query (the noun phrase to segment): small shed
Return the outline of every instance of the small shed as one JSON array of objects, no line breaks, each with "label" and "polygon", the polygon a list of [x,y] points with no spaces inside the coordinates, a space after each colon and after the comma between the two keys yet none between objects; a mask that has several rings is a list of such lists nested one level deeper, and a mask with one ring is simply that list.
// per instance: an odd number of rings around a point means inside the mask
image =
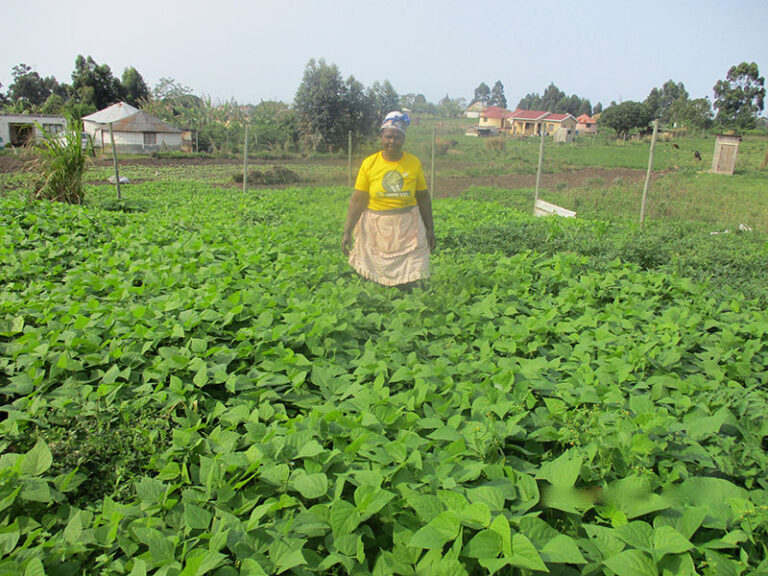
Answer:
[{"label": "small shed", "polygon": [[718,135],[716,139],[711,173],[720,174],[732,175],[734,171],[739,145],[742,139],[738,136],[724,135]]}]

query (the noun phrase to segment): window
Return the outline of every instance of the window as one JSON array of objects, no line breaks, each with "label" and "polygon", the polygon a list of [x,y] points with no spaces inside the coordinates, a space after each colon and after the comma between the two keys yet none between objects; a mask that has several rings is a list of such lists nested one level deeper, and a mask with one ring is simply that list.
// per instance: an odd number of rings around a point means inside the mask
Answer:
[{"label": "window", "polygon": [[148,132],[144,132],[143,135],[144,145],[147,146],[152,146],[156,145],[156,133]]},{"label": "window", "polygon": [[45,132],[54,135],[64,131],[64,127],[60,124],[43,124],[42,127]]}]

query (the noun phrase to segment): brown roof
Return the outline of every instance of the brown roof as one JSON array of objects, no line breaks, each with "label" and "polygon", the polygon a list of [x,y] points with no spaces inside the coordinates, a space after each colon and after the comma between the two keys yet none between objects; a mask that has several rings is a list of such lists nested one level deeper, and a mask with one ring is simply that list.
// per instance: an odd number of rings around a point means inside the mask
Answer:
[{"label": "brown roof", "polygon": [[142,133],[146,132],[163,133],[179,133],[182,131],[142,111],[136,113],[113,123],[113,130],[119,132],[129,132]]}]

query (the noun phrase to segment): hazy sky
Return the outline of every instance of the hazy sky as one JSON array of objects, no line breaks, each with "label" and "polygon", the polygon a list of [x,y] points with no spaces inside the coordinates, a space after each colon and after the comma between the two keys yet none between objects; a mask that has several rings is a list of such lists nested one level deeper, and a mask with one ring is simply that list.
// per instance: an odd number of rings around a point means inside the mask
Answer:
[{"label": "hazy sky", "polygon": [[60,82],[70,83],[76,55],[92,56],[98,64],[108,64],[117,78],[127,66],[135,66],[151,89],[162,77],[170,77],[213,99],[253,103],[273,99],[292,102],[308,61],[313,58],[336,64],[344,78],[352,75],[366,86],[388,79],[398,93],[422,93],[433,103],[445,96],[470,98],[481,81],[491,86],[499,79],[503,84],[510,109],[527,93],[541,93],[552,82],[565,92],[608,105],[611,101],[644,100],[652,89],[670,79],[683,83],[692,98],[713,97],[712,86],[725,77],[729,67],[742,61],[757,62],[762,76],[768,75],[768,0],[616,0],[612,1],[518,0],[391,0],[375,2],[364,0],[134,0],[123,2],[72,0],[3,0],[0,10],[0,82],[5,92],[12,81],[12,67],[23,61],[43,76],[53,76]]}]

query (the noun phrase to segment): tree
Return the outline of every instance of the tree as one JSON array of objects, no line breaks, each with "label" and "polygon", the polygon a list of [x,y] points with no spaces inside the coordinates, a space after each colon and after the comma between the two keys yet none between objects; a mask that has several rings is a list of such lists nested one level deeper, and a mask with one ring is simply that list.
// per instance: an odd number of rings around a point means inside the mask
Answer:
[{"label": "tree", "polygon": [[661,88],[653,88],[644,102],[649,108],[653,117],[659,119],[662,124],[669,124],[673,122],[672,112],[678,102],[683,102],[687,101],[689,96],[682,82],[676,83],[669,79]]},{"label": "tree", "polygon": [[759,76],[758,64],[743,62],[736,66],[733,66],[729,69],[725,80],[718,81],[714,87],[715,100],[714,107],[717,111],[716,122],[724,128],[751,129],[755,127],[758,114],[764,109],[764,99],[766,94],[764,77]]},{"label": "tree", "polygon": [[484,104],[488,103],[491,97],[491,93],[490,89],[486,83],[483,82],[475,89],[473,98],[472,103],[476,102],[480,102]]},{"label": "tree", "polygon": [[[328,65],[322,58],[318,61],[311,59],[306,67],[303,78],[294,99],[294,105],[299,121],[299,127],[306,143],[316,149],[334,151],[346,146],[348,130],[358,137],[368,137],[375,129],[380,120],[373,91],[366,92],[361,84],[351,76],[344,82],[336,64]],[[389,93],[388,98],[396,98],[396,93],[381,86],[380,94]]]},{"label": "tree", "polygon": [[134,106],[139,106],[140,102],[148,100],[151,96],[150,92],[141,74],[133,67],[129,67],[124,70],[122,77],[122,85],[124,93],[124,98],[126,102]]},{"label": "tree", "polygon": [[636,129],[643,131],[647,130],[650,123],[653,118],[651,111],[646,104],[632,101],[627,101],[620,104],[612,106],[603,111],[599,123],[615,130],[618,136],[625,138],[631,130]]},{"label": "tree", "polygon": [[175,79],[163,77],[158,82],[153,89],[153,95],[156,100],[172,99],[192,94],[192,89],[176,81]]},{"label": "tree", "polygon": [[503,108],[507,108],[507,102],[506,98],[504,94],[504,87],[501,81],[497,81],[494,85],[490,93],[490,97],[488,101],[488,105],[494,105]]},{"label": "tree", "polygon": [[702,130],[710,128],[712,124],[712,106],[708,99],[704,98],[690,100],[678,100],[672,106],[671,111],[671,115],[675,123],[681,126]]},{"label": "tree", "polygon": [[21,63],[13,67],[12,74],[14,81],[9,87],[8,95],[11,102],[17,104],[22,110],[38,109],[44,104],[54,89],[58,87],[58,83],[55,78],[51,77],[42,78],[37,72],[32,71],[31,67],[23,63]]},{"label": "tree", "polygon": [[541,100],[542,109],[552,112],[562,112],[559,110],[561,102],[566,100],[566,94],[552,83],[546,88],[543,94]]},{"label": "tree", "polygon": [[530,93],[520,100],[517,107],[523,110],[542,110],[557,113],[568,113],[576,117],[584,113],[592,115],[592,107],[589,100],[575,95],[568,96],[555,85],[551,83],[541,96],[535,93]]},{"label": "tree", "polygon": [[466,106],[466,100],[460,97],[453,99],[447,95],[439,101],[437,110],[440,115],[450,118],[457,118],[461,116]]},{"label": "tree", "polygon": [[382,83],[377,81],[372,85],[369,95],[373,103],[377,116],[377,120],[382,120],[390,112],[399,108],[400,98],[394,88],[387,79]]},{"label": "tree", "polygon": [[98,65],[90,55],[86,60],[82,55],[78,55],[75,62],[75,69],[72,74],[72,86],[81,104],[90,105],[99,110],[119,101],[123,96],[123,88],[119,80],[113,77],[110,67],[106,64]]}]

